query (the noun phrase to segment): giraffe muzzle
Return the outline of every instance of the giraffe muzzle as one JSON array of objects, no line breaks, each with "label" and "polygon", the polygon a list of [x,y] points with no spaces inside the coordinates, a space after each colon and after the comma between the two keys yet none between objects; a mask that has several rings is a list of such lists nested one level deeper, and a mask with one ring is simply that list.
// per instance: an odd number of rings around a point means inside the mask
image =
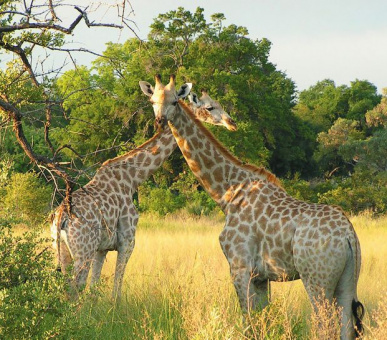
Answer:
[{"label": "giraffe muzzle", "polygon": [[165,127],[167,124],[167,119],[163,116],[158,116],[160,117],[156,117],[155,124],[157,128],[165,128]]}]

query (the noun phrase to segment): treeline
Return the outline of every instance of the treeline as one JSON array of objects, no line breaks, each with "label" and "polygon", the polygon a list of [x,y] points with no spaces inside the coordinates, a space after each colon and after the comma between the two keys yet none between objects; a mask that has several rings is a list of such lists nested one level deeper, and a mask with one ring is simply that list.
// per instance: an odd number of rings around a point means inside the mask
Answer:
[{"label": "treeline", "polygon": [[[146,80],[152,83],[154,74],[159,72],[165,80],[172,73],[177,73],[177,83],[194,82],[193,90],[199,94],[202,88],[222,104],[238,125],[238,131],[232,132],[212,126],[208,127],[229,150],[243,161],[266,167],[282,179],[287,190],[296,197],[310,201],[341,205],[346,211],[356,213],[367,210],[377,213],[385,213],[387,206],[387,93],[380,95],[374,85],[364,80],[355,80],[349,85],[336,86],[332,80],[324,80],[298,94],[294,82],[270,61],[271,44],[267,39],[255,40],[249,39],[247,28],[234,25],[224,26],[224,14],[213,14],[209,23],[204,17],[204,10],[199,8],[193,13],[180,8],[157,17],[152,24],[147,42],[132,38],[122,44],[109,43],[102,57],[97,57],[91,66],[83,66],[66,72],[58,78],[46,82],[50,95],[58,100],[58,108],[52,110],[50,137],[53,144],[62,151],[60,162],[67,165],[76,176],[78,186],[87,183],[103,161],[133,149],[154,134],[152,107],[139,89],[138,80]],[[138,202],[140,209],[156,211],[163,214],[186,207],[192,213],[203,214],[211,211],[216,207],[193,178],[178,149],[155,175],[140,188]],[[42,173],[22,180],[23,174],[36,170],[18,144],[11,128],[5,129],[5,123],[1,132],[0,155],[0,209],[9,214],[15,214],[15,204],[21,205],[14,192],[22,195],[46,180]],[[26,136],[41,154],[50,153],[50,147],[45,141],[45,129],[44,94],[26,83],[12,82],[20,67],[17,63],[10,63],[6,70],[0,71],[0,90],[19,99],[18,105],[25,116],[24,129]],[[39,196],[44,202],[49,195],[44,189]],[[39,205],[35,204],[29,208],[33,210]],[[48,185],[54,187],[52,180]]]}]

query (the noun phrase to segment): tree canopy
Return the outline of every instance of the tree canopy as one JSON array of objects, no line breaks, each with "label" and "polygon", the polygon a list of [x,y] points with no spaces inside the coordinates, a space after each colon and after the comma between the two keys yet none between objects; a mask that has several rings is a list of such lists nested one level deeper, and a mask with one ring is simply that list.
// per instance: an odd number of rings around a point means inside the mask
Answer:
[{"label": "tree canopy", "polygon": [[[16,16],[16,1],[8,1],[2,4],[2,24],[0,48],[19,56],[0,72],[1,151],[4,164],[12,164],[13,171],[25,172],[38,166],[47,179],[54,171],[73,186],[85,183],[103,161],[127,151],[144,142],[154,134],[152,109],[138,87],[138,80],[151,81],[157,72],[165,79],[176,73],[178,82],[193,82],[196,93],[205,88],[212,97],[219,101],[238,124],[238,131],[232,133],[212,126],[208,127],[237,157],[246,162],[267,167],[278,176],[290,179],[334,179],[345,186],[358,185],[363,175],[371,171],[374,176],[372,185],[381,186],[385,173],[386,96],[378,94],[375,86],[366,80],[354,80],[351,84],[338,86],[330,79],[323,80],[298,94],[294,82],[270,60],[271,42],[265,38],[255,40],[250,38],[246,27],[225,24],[225,16],[221,13],[214,13],[207,22],[204,15],[204,9],[199,7],[193,13],[181,7],[155,17],[146,42],[134,37],[122,43],[108,43],[102,55],[96,57],[92,65],[79,65],[61,74],[57,72],[36,73],[29,60],[35,58],[35,46],[40,45],[47,49],[65,49],[66,35],[76,27],[78,20],[87,20],[87,10],[80,8],[76,9],[80,14],[69,27],[61,27],[47,2],[45,28],[39,27],[35,16],[25,25],[19,35],[12,29]],[[168,188],[171,199],[177,194],[189,195],[197,191],[198,184],[189,173],[180,153],[176,151],[146,186],[147,190],[154,188]],[[329,203],[339,193],[333,183],[319,196]],[[370,205],[380,210],[383,202]]]}]

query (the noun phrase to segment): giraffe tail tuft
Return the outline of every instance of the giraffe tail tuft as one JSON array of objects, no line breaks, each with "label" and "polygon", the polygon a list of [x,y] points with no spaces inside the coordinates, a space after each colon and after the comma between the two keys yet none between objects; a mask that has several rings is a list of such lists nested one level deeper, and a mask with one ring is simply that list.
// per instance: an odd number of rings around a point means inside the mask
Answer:
[{"label": "giraffe tail tuft", "polygon": [[352,312],[355,319],[355,335],[357,339],[361,337],[363,333],[364,329],[362,320],[364,315],[365,310],[363,305],[360,301],[352,300]]}]

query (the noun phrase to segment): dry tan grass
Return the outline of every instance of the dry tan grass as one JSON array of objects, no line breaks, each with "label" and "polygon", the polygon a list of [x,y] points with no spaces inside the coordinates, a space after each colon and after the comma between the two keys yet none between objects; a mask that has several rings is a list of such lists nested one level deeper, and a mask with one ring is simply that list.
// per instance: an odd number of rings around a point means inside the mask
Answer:
[{"label": "dry tan grass", "polygon": [[[223,217],[197,219],[187,216],[170,216],[162,219],[149,215],[141,216],[136,238],[136,245],[126,271],[124,286],[127,308],[120,318],[131,321],[135,309],[141,316],[133,321],[138,329],[138,338],[166,338],[173,327],[181,329],[181,338],[194,339],[246,339],[247,337],[257,339],[321,339],[321,334],[317,333],[317,324],[313,321],[310,304],[300,281],[272,284],[272,305],[263,312],[254,314],[247,322],[243,322],[230,276],[227,262],[219,246],[218,236],[223,226]],[[387,217],[372,220],[367,216],[358,216],[351,219],[359,236],[362,249],[362,269],[358,289],[359,298],[366,308],[365,324],[366,328],[366,339],[387,340],[387,296],[386,292],[387,280]],[[110,287],[113,281],[115,261],[115,253],[110,253],[103,271],[104,280]],[[319,316],[327,326],[332,324],[332,311],[324,305]],[[156,312],[161,309],[167,314],[159,317],[167,324],[161,329],[157,329],[153,326]],[[336,332],[337,328],[327,328]]]}]

